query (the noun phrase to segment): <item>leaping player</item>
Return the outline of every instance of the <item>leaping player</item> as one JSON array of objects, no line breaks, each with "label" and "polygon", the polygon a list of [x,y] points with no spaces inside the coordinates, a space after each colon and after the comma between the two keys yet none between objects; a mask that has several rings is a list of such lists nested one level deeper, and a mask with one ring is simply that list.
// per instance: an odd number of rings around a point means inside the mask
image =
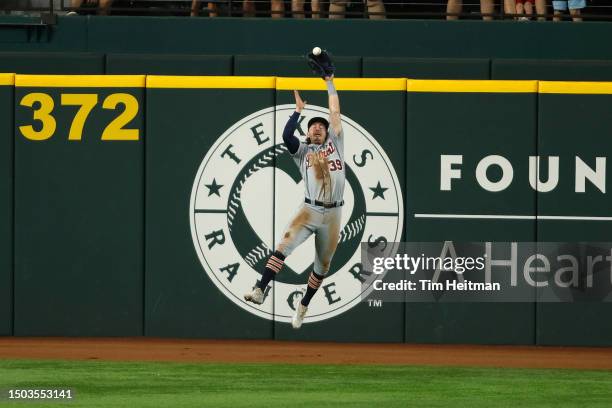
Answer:
[{"label": "leaping player", "polygon": [[300,170],[305,188],[305,199],[284,231],[282,239],[268,260],[261,279],[252,291],[244,295],[245,300],[258,304],[263,304],[265,289],[274,276],[281,271],[286,258],[313,233],[315,234],[315,249],[314,270],[310,273],[305,294],[297,306],[292,319],[292,326],[296,329],[301,327],[310,302],[329,270],[331,261],[337,247],[341,225],[344,187],[345,183],[344,140],[342,131],[339,98],[334,85],[333,74],[324,77],[329,98],[329,121],[322,117],[314,117],[309,120],[306,142],[302,142],[294,135],[300,115],[306,104],[301,98],[298,92],[294,91],[296,109],[289,119],[283,131],[283,141]]}]

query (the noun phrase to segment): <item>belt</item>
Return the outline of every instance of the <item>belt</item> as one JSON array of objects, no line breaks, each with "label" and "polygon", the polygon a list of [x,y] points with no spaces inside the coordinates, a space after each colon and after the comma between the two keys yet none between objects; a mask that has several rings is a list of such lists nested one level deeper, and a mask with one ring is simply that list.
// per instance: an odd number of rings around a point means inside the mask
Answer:
[{"label": "belt", "polygon": [[322,207],[327,208],[333,208],[342,206],[344,204],[344,200],[339,201],[337,202],[327,203],[320,201],[316,200],[312,200],[308,198],[305,198],[305,203]]}]

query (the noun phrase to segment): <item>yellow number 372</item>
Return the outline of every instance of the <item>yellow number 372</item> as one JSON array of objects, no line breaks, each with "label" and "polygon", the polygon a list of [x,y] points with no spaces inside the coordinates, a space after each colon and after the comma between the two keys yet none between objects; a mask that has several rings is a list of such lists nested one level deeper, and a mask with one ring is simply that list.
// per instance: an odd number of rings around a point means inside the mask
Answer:
[{"label": "yellow number 372", "polygon": [[[101,140],[130,141],[139,140],[139,129],[128,129],[124,127],[136,117],[139,108],[137,99],[132,94],[122,93],[115,93],[106,97],[102,104],[102,108],[115,110],[120,103],[126,108],[114,120],[109,123],[102,133]],[[54,107],[54,101],[50,95],[43,93],[28,93],[20,101],[20,106],[32,107],[36,104],[40,105],[33,112],[33,119],[41,122],[40,130],[36,130],[32,125],[19,126],[19,130],[25,138],[35,141],[42,141],[51,138],[56,130],[56,120],[52,114]],[[87,118],[98,102],[98,94],[61,94],[61,106],[80,106],[70,125],[68,140],[78,141],[82,140],[83,129]]]}]

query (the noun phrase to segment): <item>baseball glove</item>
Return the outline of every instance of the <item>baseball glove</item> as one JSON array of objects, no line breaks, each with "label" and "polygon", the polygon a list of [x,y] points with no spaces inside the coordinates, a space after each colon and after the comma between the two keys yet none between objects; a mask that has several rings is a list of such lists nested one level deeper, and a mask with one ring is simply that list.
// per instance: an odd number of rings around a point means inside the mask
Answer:
[{"label": "baseball glove", "polygon": [[335,71],[335,67],[328,52],[323,49],[319,55],[314,55],[311,51],[307,56],[308,64],[312,70],[315,75],[319,76],[324,79],[333,75]]}]

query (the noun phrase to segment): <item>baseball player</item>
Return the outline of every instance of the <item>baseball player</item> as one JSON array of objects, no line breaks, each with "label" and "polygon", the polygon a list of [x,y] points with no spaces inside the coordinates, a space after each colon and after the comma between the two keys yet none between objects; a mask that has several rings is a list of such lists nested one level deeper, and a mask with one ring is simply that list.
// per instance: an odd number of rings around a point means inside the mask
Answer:
[{"label": "baseball player", "polygon": [[282,239],[269,258],[261,279],[253,291],[244,295],[245,300],[258,304],[263,303],[265,290],[270,281],[281,269],[287,256],[311,235],[315,233],[315,253],[314,270],[310,273],[305,294],[296,308],[291,325],[296,329],[300,328],[310,302],[329,270],[330,264],[338,243],[342,214],[343,196],[345,180],[344,145],[340,113],[339,98],[334,85],[333,74],[324,77],[329,97],[329,121],[322,117],[315,117],[309,120],[306,142],[301,142],[294,134],[300,115],[306,104],[301,98],[298,92],[294,91],[296,110],[289,119],[284,129],[283,139],[286,146],[300,170],[305,188],[305,202],[300,206],[283,233]]}]

